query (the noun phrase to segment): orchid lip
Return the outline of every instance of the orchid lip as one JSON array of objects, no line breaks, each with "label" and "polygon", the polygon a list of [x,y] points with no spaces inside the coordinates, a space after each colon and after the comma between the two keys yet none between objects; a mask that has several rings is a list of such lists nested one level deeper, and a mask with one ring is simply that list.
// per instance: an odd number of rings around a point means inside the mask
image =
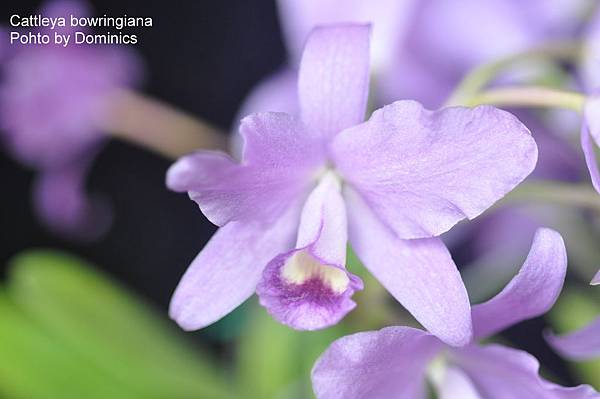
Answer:
[{"label": "orchid lip", "polygon": [[281,276],[288,284],[301,285],[317,280],[326,287],[336,294],[342,294],[348,287],[350,283],[350,279],[345,271],[336,266],[320,263],[322,262],[306,251],[298,251],[288,258],[281,270]]},{"label": "orchid lip", "polygon": [[261,305],[265,306],[271,315],[280,322],[298,330],[313,330],[325,328],[338,322],[357,305],[350,299],[355,291],[363,288],[362,281],[357,277],[349,273],[341,266],[326,263],[313,254],[310,247],[296,249],[278,256],[269,263],[257,288]]}]

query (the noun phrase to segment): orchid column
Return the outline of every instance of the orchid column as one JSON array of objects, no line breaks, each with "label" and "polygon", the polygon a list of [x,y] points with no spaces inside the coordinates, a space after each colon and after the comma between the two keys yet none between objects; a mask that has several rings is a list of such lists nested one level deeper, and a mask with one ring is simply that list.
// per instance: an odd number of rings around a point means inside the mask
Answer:
[{"label": "orchid column", "polygon": [[451,345],[465,345],[472,337],[471,313],[467,294],[450,254],[438,236],[464,218],[474,218],[520,183],[534,168],[538,149],[527,128],[509,113],[488,106],[428,111],[415,101],[399,101],[375,111],[369,120],[363,123],[369,87],[369,25],[345,24],[316,28],[309,37],[302,57],[298,82],[300,117],[270,112],[253,114],[243,119],[240,129],[245,145],[241,164],[221,153],[201,151],[181,159],[168,171],[167,186],[177,191],[187,191],[209,220],[221,227],[188,269],[175,293],[171,305],[171,316],[186,330],[198,329],[215,322],[238,306],[257,290],[262,303],[277,320],[298,329],[318,329],[334,324],[355,306],[350,297],[363,283],[345,270],[346,237],[364,264],[399,301],[432,333]]}]

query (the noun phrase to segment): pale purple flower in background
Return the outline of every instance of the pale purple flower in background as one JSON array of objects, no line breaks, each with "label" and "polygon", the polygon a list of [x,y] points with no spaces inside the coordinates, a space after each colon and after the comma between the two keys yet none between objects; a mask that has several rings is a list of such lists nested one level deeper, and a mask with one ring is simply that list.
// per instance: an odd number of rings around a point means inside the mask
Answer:
[{"label": "pale purple flower in background", "polygon": [[[575,360],[586,360],[600,357],[600,316],[596,320],[579,330],[563,336],[557,336],[551,333],[546,333],[546,339],[550,345],[565,357]],[[600,269],[589,284],[596,285],[600,285]]]},{"label": "pale purple flower in background", "polygon": [[303,44],[312,28],[321,24],[352,22],[369,22],[373,24],[373,47],[371,52],[374,63],[372,72],[376,78],[373,85],[375,104],[380,105],[402,98],[413,98],[432,108],[440,107],[461,78],[475,66],[534,47],[548,40],[564,40],[573,36],[593,3],[589,0],[535,0],[524,2],[516,0],[464,0],[458,1],[436,0],[375,0],[371,1],[351,0],[279,0],[277,4],[285,43],[289,60],[281,69],[258,84],[243,103],[239,115],[243,116],[258,111],[280,111],[296,114],[298,110],[296,87],[296,72]]},{"label": "pale purple flower in background", "polygon": [[[439,107],[448,97],[459,81],[474,67],[539,46],[548,42],[566,40],[574,37],[594,2],[587,0],[536,0],[523,2],[518,0],[492,0],[483,2],[478,0],[447,1],[443,0],[425,0],[419,2],[412,15],[406,38],[393,61],[394,65],[390,67],[391,72],[381,94],[385,101],[400,96],[418,99],[428,106]],[[504,79],[522,81],[536,76],[544,67],[538,64],[524,70],[513,70]]]},{"label": "pale purple flower in background", "polygon": [[[28,45],[14,44],[5,46],[2,65],[2,81],[0,85],[0,125],[4,146],[20,162],[39,171],[34,188],[34,203],[37,213],[50,229],[75,237],[93,235],[106,220],[104,210],[96,199],[88,198],[85,188],[85,177],[94,157],[105,138],[97,125],[106,111],[109,96],[117,89],[133,85],[139,79],[139,64],[131,53],[122,49],[104,46],[78,45],[72,43],[66,47],[58,45]],[[59,1],[50,3],[40,11],[42,15],[67,17],[71,14],[81,16],[88,15],[85,4],[72,1]],[[66,33],[70,28],[68,22],[66,27],[57,28]]]},{"label": "pale purple flower in background", "polygon": [[[450,347],[428,332],[408,327],[389,327],[378,331],[358,333],[338,339],[322,355],[313,368],[312,377],[314,391],[319,399],[341,399],[364,398],[375,399],[396,398],[417,399],[426,398],[426,379],[431,382],[441,399],[463,399],[478,398],[501,399],[516,398],[523,399],[596,398],[600,397],[590,386],[566,388],[544,380],[538,374],[539,362],[526,352],[495,344],[480,345],[476,343],[460,348]],[[567,265],[566,252],[562,238],[557,232],[549,229],[538,229],[530,252],[518,275],[495,297],[472,308],[474,335],[478,340],[488,337],[518,322],[541,315],[551,308],[559,294],[563,284]]]},{"label": "pale purple flower in background", "polygon": [[449,252],[438,237],[463,218],[474,218],[523,180],[534,168],[538,150],[527,128],[509,113],[485,105],[474,109],[457,107],[430,112],[414,101],[399,101],[375,111],[369,120],[363,123],[369,87],[369,26],[348,24],[315,29],[307,41],[299,72],[298,88],[301,119],[285,113],[257,113],[243,119],[240,130],[245,144],[241,164],[220,153],[201,151],[181,159],[168,170],[167,185],[177,191],[187,191],[208,219],[221,228],[192,263],[175,292],[169,314],[186,330],[201,328],[223,317],[257,291],[261,302],[277,320],[299,329],[315,329],[334,324],[355,305],[349,297],[362,286],[360,280],[345,270],[346,237],[367,269],[430,331],[451,345],[463,345],[471,339],[470,308],[466,291]]}]

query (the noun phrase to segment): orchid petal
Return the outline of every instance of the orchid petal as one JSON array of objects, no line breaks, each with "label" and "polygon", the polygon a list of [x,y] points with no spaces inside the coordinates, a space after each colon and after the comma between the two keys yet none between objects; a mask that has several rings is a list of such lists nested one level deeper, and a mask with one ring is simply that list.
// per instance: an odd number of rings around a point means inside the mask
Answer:
[{"label": "orchid petal", "polygon": [[216,225],[222,226],[232,221],[240,221],[271,220],[276,217],[308,188],[311,177],[323,161],[323,154],[320,144],[306,137],[303,126],[292,117],[283,113],[264,113],[251,115],[242,121],[241,131],[245,140],[243,162],[239,164],[225,154],[208,151],[200,151],[181,158],[167,172],[167,186],[176,191],[188,191],[192,199],[197,202],[205,216]]},{"label": "orchid petal", "polygon": [[370,25],[347,24],[323,28],[315,28],[309,37],[304,50],[299,72],[298,89],[301,114],[303,120],[314,135],[327,139],[347,128],[363,121],[366,108],[369,85],[369,39]]},{"label": "orchid petal", "polygon": [[563,239],[556,231],[546,228],[540,228],[536,232],[531,249],[520,271],[498,295],[486,302],[473,307],[473,324],[476,337],[483,337],[491,335],[518,322],[544,314],[552,307],[560,292],[565,278],[567,263],[567,255]]},{"label": "orchid petal", "polygon": [[346,188],[345,194],[349,215],[349,231],[350,243],[360,259],[370,271],[395,298],[430,332],[450,345],[459,346],[467,344],[472,338],[471,312],[468,296],[458,271],[447,249],[440,239],[401,240],[376,217],[359,195],[350,188]]},{"label": "orchid petal", "polygon": [[572,333],[562,336],[557,336],[550,333],[546,334],[546,339],[551,346],[564,356],[576,360],[585,360],[600,357],[600,318],[597,319],[585,327]]},{"label": "orchid petal", "polygon": [[312,373],[313,388],[318,399],[336,399],[357,398],[386,399],[392,397],[400,399],[426,399],[425,378],[425,367],[441,348],[441,343],[431,335],[421,330],[407,327],[389,327],[379,331],[363,332],[344,337],[334,342],[321,356],[314,366]]},{"label": "orchid petal", "polygon": [[219,229],[204,248],[193,261],[181,280],[173,296],[170,306],[170,315],[184,330],[195,330],[206,326],[218,320],[233,310],[253,294],[267,263],[277,254],[290,247],[293,243],[294,231],[297,224],[299,210],[297,206],[291,206],[281,217],[272,224],[231,222]]},{"label": "orchid petal", "polygon": [[545,380],[538,375],[539,363],[535,358],[526,352],[498,345],[489,345],[484,347],[478,346],[470,346],[455,352],[455,361],[467,374],[474,383],[482,397],[493,399],[515,398],[524,399],[588,399],[600,397],[590,386],[582,385],[575,387],[563,387]]},{"label": "orchid petal", "polygon": [[537,157],[536,144],[525,126],[509,113],[489,106],[482,106],[472,109],[456,107],[433,112],[425,109],[415,101],[398,101],[375,112],[368,122],[345,130],[335,138],[332,144],[333,159],[338,171],[359,191],[377,216],[402,239],[425,238],[439,235],[467,216],[470,220],[476,217],[520,183],[534,168]]},{"label": "orchid petal", "polygon": [[257,288],[260,301],[277,320],[296,329],[309,330],[324,328],[337,323],[357,305],[350,298],[356,290],[362,289],[362,281],[345,270],[347,239],[347,225],[345,205],[340,192],[340,183],[333,174],[327,173],[308,198],[303,209],[299,228],[296,249],[280,255],[269,263]]}]

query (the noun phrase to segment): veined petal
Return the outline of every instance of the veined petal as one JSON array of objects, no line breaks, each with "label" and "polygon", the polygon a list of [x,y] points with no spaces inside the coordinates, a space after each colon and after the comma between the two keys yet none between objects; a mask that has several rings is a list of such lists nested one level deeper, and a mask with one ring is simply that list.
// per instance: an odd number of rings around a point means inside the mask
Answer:
[{"label": "veined petal", "polygon": [[562,288],[565,277],[567,264],[567,255],[563,239],[556,231],[546,228],[540,228],[536,232],[531,249],[520,271],[498,295],[484,303],[474,306],[472,313],[475,337],[483,337],[491,335],[518,322],[544,314],[553,306]]},{"label": "veined petal", "polygon": [[357,305],[350,299],[356,290],[363,289],[362,280],[345,270],[347,235],[347,225],[345,205],[340,193],[340,184],[336,177],[328,172],[308,198],[303,210],[295,249],[278,256],[269,263],[257,288],[260,301],[277,320],[296,329],[311,330],[323,328],[335,324]]},{"label": "veined petal", "polygon": [[325,159],[319,142],[308,139],[303,126],[291,116],[283,113],[261,113],[247,117],[242,121],[241,132],[245,140],[243,161],[240,165],[223,153],[207,151],[200,151],[182,158],[172,165],[167,174],[167,186],[176,191],[188,191],[191,198],[196,201],[207,218],[216,225],[222,226],[232,221],[271,220],[276,217],[308,188],[311,178]]},{"label": "veined petal", "polygon": [[315,28],[308,38],[300,65],[298,86],[299,100],[302,119],[314,135],[327,140],[346,128],[363,121],[366,108],[369,85],[369,43],[370,25],[346,24]]},{"label": "veined petal", "polygon": [[349,399],[358,398],[381,399],[395,398],[402,399],[426,399],[425,378],[425,369],[430,360],[436,355],[442,346],[441,342],[422,330],[406,327],[389,327],[379,331],[363,332],[344,337],[335,341],[321,356],[317,361],[312,372],[313,388],[318,399]]},{"label": "veined petal", "polygon": [[600,317],[585,327],[577,331],[560,337],[550,333],[545,334],[545,338],[551,346],[564,356],[576,360],[585,360],[600,357]]},{"label": "veined petal", "polygon": [[487,346],[471,346],[455,351],[455,361],[467,374],[474,383],[482,397],[492,399],[516,398],[523,399],[590,399],[600,397],[590,386],[582,385],[575,387],[563,387],[545,380],[538,375],[539,363],[535,358],[526,352],[505,347],[501,345],[489,345]]},{"label": "veined petal", "polygon": [[581,145],[584,153],[586,164],[588,168],[593,186],[598,193],[600,193],[600,172],[595,152],[594,142],[598,145],[600,145],[600,96],[596,95],[589,98],[584,108],[584,118],[581,130]]},{"label": "veined petal", "polygon": [[272,223],[251,223],[231,222],[219,229],[204,248],[193,261],[181,280],[173,296],[170,306],[170,315],[184,330],[195,330],[213,323],[229,313],[253,294],[264,268],[273,257],[293,244],[294,231],[298,221],[299,206],[291,206],[279,219]]},{"label": "veined petal", "polygon": [[436,236],[446,231],[462,219],[476,217],[520,183],[534,168],[537,157],[537,147],[527,128],[511,114],[489,106],[481,106],[473,109],[456,107],[430,112],[414,101],[399,101],[374,112],[368,122],[345,130],[335,138],[332,144],[333,159],[338,170],[361,194],[378,217],[401,238],[410,239]]},{"label": "veined petal", "polygon": [[345,189],[345,198],[348,206],[350,243],[360,259],[371,272],[394,297],[431,333],[450,345],[459,346],[467,344],[472,337],[471,311],[467,293],[455,264],[443,242],[438,238],[415,240],[401,240],[391,230],[381,223],[358,194],[350,188]]}]

